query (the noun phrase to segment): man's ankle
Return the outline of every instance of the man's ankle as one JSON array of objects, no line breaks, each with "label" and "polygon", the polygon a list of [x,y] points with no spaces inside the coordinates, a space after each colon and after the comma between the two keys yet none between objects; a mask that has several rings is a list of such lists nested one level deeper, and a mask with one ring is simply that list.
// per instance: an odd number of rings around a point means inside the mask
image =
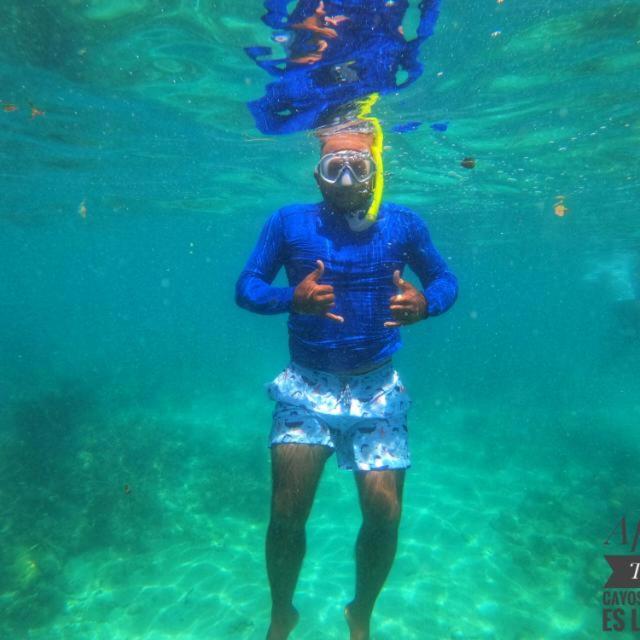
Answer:
[{"label": "man's ankle", "polygon": [[349,616],[353,619],[359,622],[367,622],[370,620],[372,613],[372,607],[364,606],[355,599],[346,605],[346,610]]}]

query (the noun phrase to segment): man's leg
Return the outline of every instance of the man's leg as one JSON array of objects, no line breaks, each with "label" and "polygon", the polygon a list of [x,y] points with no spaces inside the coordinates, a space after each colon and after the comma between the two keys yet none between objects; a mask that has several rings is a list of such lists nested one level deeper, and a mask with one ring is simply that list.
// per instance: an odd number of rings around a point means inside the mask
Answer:
[{"label": "man's leg", "polygon": [[297,622],[298,615],[292,603],[293,595],[306,549],[305,527],[324,465],[331,452],[331,448],[320,445],[291,444],[278,444],[271,447],[272,467],[272,488],[271,515],[266,542],[267,570],[271,589],[272,601],[271,623],[266,640],[285,640]]},{"label": "man's leg", "polygon": [[392,565],[397,546],[398,530],[401,514],[405,470],[385,470],[383,471],[356,471],[355,476],[358,489],[363,520],[356,544],[356,591],[354,599],[346,606],[345,613],[351,633],[351,640],[368,640],[370,619],[376,599],[380,592]]}]

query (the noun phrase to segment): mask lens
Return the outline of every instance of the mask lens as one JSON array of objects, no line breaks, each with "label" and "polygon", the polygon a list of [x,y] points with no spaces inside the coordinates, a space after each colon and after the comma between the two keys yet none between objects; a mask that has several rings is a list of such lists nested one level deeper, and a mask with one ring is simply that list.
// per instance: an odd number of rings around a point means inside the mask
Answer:
[{"label": "mask lens", "polygon": [[371,174],[371,163],[369,159],[364,156],[359,156],[351,159],[349,163],[352,170],[354,174],[359,181],[363,181],[367,179]]},{"label": "mask lens", "polygon": [[337,180],[345,165],[345,161],[343,157],[337,156],[327,156],[322,160],[321,171],[324,178],[330,182],[334,182]]}]

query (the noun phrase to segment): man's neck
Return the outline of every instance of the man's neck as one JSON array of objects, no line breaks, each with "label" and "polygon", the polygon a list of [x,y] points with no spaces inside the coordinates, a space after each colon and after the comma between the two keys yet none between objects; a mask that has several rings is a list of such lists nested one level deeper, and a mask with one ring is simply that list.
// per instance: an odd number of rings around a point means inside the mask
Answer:
[{"label": "man's neck", "polygon": [[367,218],[367,213],[371,203],[369,202],[362,208],[341,208],[334,205],[325,198],[324,205],[331,214],[343,219],[352,231],[359,232],[366,230],[375,223],[375,219],[373,220]]},{"label": "man's neck", "polygon": [[346,221],[352,231],[357,232],[363,232],[375,223],[375,219],[369,219],[366,214],[368,210],[355,210],[343,214]]}]

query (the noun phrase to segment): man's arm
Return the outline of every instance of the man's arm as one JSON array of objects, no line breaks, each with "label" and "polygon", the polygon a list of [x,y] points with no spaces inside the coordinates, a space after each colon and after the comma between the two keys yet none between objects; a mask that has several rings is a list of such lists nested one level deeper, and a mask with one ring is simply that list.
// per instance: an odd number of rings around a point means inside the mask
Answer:
[{"label": "man's arm", "polygon": [[269,219],[263,228],[258,241],[249,259],[236,284],[236,303],[240,306],[251,311],[262,314],[274,314],[291,311],[292,304],[295,287],[275,287],[271,284],[285,260],[286,250],[283,226],[280,211],[276,211]]},{"label": "man's arm", "polygon": [[426,226],[419,216],[414,214],[414,225],[411,233],[408,260],[409,266],[420,279],[423,289],[423,293],[427,302],[427,316],[436,316],[448,310],[456,300],[458,292],[458,284],[455,275],[449,271],[445,262],[432,243]]}]

